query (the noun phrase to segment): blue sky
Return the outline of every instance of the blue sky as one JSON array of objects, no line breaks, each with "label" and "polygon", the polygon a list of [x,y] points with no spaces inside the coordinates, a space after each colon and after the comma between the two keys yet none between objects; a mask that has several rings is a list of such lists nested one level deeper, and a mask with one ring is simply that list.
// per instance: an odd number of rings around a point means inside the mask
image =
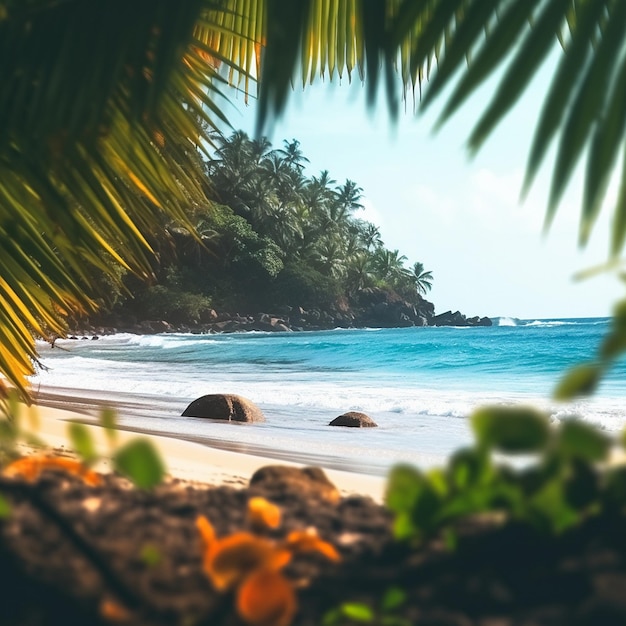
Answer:
[{"label": "blue sky", "polygon": [[[548,69],[538,75],[523,100],[501,124],[474,159],[468,157],[464,142],[497,83],[492,79],[436,135],[432,130],[443,100],[437,102],[425,116],[414,116],[411,102],[395,127],[390,123],[383,98],[374,112],[367,112],[363,89],[359,83],[337,85],[321,82],[311,87],[295,89],[286,114],[278,120],[269,136],[275,147],[282,146],[283,139],[299,139],[303,151],[310,161],[305,172],[311,176],[326,168],[339,183],[349,177],[363,188],[365,209],[360,216],[379,225],[385,245],[406,255],[411,263],[421,260],[435,278],[430,298],[438,313],[451,309],[467,314],[532,318],[606,316],[624,289],[613,275],[604,275],[576,283],[571,278],[578,271],[602,262],[607,256],[610,207],[606,207],[585,250],[581,251],[577,244],[582,167],[575,174],[548,234],[544,237],[542,227],[550,180],[553,155],[549,155],[528,197],[521,205],[518,200],[525,164],[537,117],[550,74]],[[239,97],[229,115],[232,125],[253,135],[256,110],[253,99],[247,107]],[[612,185],[608,195],[615,197],[617,185]]]}]

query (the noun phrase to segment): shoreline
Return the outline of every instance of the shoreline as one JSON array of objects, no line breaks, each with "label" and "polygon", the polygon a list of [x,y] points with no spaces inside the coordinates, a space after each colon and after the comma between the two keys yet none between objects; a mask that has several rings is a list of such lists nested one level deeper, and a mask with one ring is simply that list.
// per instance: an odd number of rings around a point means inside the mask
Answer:
[{"label": "shoreline", "polygon": [[[234,450],[226,443],[219,448],[183,435],[177,437],[175,433],[164,433],[124,426],[117,429],[120,445],[138,436],[149,439],[160,452],[166,466],[168,476],[186,481],[213,486],[224,485],[238,487],[246,487],[252,475],[260,468],[269,465],[284,465],[294,467],[306,467],[307,464],[280,458],[280,454],[273,456],[261,456]],[[52,448],[71,449],[67,435],[67,424],[78,421],[86,426],[94,438],[98,452],[104,459],[95,466],[98,471],[109,471],[107,454],[109,450],[103,428],[91,422],[93,415],[75,410],[69,406],[61,408],[51,406],[39,402],[29,407],[23,406],[23,412],[31,414],[31,420],[40,424],[35,434]],[[321,466],[328,478],[338,489],[343,496],[354,495],[368,495],[377,502],[382,502],[386,480],[384,477],[328,468]],[[71,406],[71,395],[67,403]],[[27,414],[26,421],[30,422]]]}]

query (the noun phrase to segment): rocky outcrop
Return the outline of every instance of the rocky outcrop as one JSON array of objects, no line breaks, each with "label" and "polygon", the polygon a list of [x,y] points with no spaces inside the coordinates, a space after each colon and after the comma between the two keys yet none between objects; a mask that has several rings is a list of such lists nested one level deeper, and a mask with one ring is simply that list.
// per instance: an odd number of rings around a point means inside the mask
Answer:
[{"label": "rocky outcrop", "polygon": [[240,396],[231,394],[210,394],[201,397],[195,400],[186,408],[182,414],[183,417],[197,417],[242,422],[265,422],[265,417],[259,407],[249,400]]},{"label": "rocky outcrop", "polygon": [[358,427],[358,428],[369,427],[377,427],[377,424],[367,414],[354,411],[349,411],[337,417],[328,424],[331,426]]},{"label": "rocky outcrop", "polygon": [[477,316],[470,318],[468,318],[458,311],[454,312],[448,311],[447,312],[434,316],[431,322],[431,325],[436,326],[456,326],[460,327],[475,326],[492,326],[493,322],[490,318],[486,317],[481,318]]},{"label": "rocky outcrop", "polygon": [[275,496],[282,495],[286,492],[294,493],[304,497],[315,497],[335,503],[339,500],[340,496],[339,492],[333,483],[328,478],[322,469],[318,467],[310,467],[300,468],[287,466],[269,465],[261,468],[254,473],[250,480],[249,485],[251,489],[265,492]]},{"label": "rocky outcrop", "polygon": [[103,335],[112,332],[130,332],[142,334],[170,332],[217,333],[230,333],[256,331],[269,332],[285,332],[309,330],[324,330],[336,328],[355,328],[374,327],[381,328],[439,326],[491,326],[493,321],[486,317],[467,317],[458,311],[435,315],[432,303],[416,295],[410,303],[393,291],[379,288],[367,288],[360,291],[349,303],[345,299],[325,308],[312,308],[306,309],[301,306],[281,306],[272,311],[265,311],[253,314],[208,310],[201,323],[189,324],[171,324],[166,321],[139,321],[130,317],[110,318],[103,322],[109,329],[88,329]]}]

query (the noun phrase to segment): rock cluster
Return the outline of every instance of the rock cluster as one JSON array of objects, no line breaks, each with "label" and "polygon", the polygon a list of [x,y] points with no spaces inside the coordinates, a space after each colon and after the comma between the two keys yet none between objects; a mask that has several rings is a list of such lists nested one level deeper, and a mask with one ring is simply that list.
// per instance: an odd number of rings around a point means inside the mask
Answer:
[{"label": "rock cluster", "polygon": [[257,331],[268,332],[285,332],[309,330],[323,330],[337,328],[363,328],[367,327],[384,328],[434,326],[492,326],[492,320],[487,317],[466,317],[463,313],[449,311],[435,316],[433,303],[420,298],[416,304],[405,301],[396,294],[379,288],[368,288],[361,291],[354,304],[340,303],[330,306],[326,309],[314,308],[306,309],[300,306],[283,306],[272,312],[263,312],[252,314],[244,314],[236,312],[220,312],[212,310],[205,315],[202,322],[192,325],[174,325],[162,320],[151,320],[115,319],[109,329],[102,328],[90,329],[100,334],[111,332],[131,332],[143,334],[154,334],[168,332],[224,333]]}]

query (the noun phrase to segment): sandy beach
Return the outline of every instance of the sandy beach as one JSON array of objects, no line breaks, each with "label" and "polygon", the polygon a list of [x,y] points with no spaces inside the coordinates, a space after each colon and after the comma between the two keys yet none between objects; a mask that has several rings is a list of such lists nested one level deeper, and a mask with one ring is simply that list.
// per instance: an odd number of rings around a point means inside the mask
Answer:
[{"label": "sandy beach", "polygon": [[[304,467],[302,464],[221,449],[194,442],[156,434],[146,431],[136,432],[126,429],[118,431],[120,444],[138,436],[149,438],[160,451],[170,476],[184,480],[214,485],[246,486],[253,473],[261,467],[277,464]],[[36,434],[46,443],[54,448],[68,448],[67,425],[73,421],[79,421],[86,424],[93,436],[99,452],[103,457],[96,469],[105,472],[109,470],[107,458],[109,447],[102,427],[89,423],[94,421],[92,416],[67,409],[54,408],[38,404],[31,407],[24,406],[22,419],[27,423],[37,424]],[[357,494],[370,496],[377,501],[382,501],[385,481],[383,477],[323,468],[329,478],[343,495]]]}]

